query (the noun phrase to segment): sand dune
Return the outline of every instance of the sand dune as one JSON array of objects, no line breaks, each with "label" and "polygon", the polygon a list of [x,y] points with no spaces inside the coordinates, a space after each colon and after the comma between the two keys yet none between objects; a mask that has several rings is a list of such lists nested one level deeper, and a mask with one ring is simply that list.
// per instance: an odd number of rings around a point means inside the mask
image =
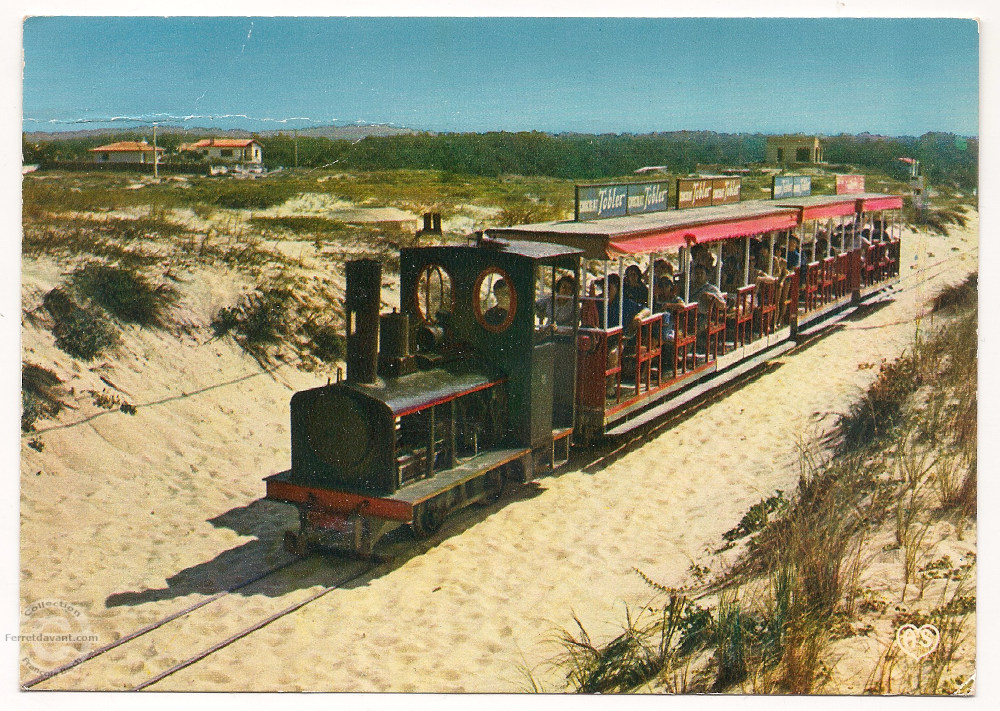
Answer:
[{"label": "sand dune", "polygon": [[[914,320],[935,291],[977,269],[977,218],[946,237],[905,235],[901,283],[895,299],[782,360],[772,371],[625,452],[599,462],[593,453],[578,453],[566,471],[510,495],[500,506],[462,512],[425,544],[400,536],[389,542],[394,561],[152,687],[161,690],[516,691],[528,688],[522,667],[553,691],[564,682],[550,665],[557,630],[571,627],[574,612],[596,638],[617,633],[625,604],[638,609],[652,594],[633,568],[668,586],[685,582],[691,562],[711,563],[709,553],[749,507],[776,489],[791,490],[798,477],[796,444],[824,431],[876,375],[870,364],[898,355],[914,335]],[[206,597],[288,558],[280,549],[281,530],[295,525],[295,510],[262,501],[262,477],[288,467],[288,399],[294,390],[317,385],[317,377],[284,365],[266,373],[228,339],[197,343],[137,330],[128,333],[125,356],[78,373],[45,330],[26,324],[24,359],[50,363],[69,385],[102,389],[104,374],[138,409],[134,416],[92,408],[62,414],[57,422],[40,422],[41,453],[22,443],[21,512],[21,597],[24,604],[43,598],[65,599],[84,610],[102,644]],[[43,684],[43,688],[107,689],[128,687],[358,569],[355,561],[316,557],[197,612],[130,646]],[[25,293],[41,293],[58,272],[43,262],[25,267]]]}]

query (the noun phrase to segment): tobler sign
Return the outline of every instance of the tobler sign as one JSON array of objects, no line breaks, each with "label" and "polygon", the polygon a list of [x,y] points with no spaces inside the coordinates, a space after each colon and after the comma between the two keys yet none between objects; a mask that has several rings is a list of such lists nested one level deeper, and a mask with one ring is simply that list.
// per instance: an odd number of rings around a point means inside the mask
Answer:
[{"label": "tobler sign", "polygon": [[865,190],[865,176],[857,174],[836,175],[836,194],[844,194],[863,193]]},{"label": "tobler sign", "polygon": [[794,197],[807,196],[811,194],[811,176],[787,176],[774,176],[772,183],[772,198],[777,199]]},{"label": "tobler sign", "polygon": [[693,179],[687,178],[677,179],[676,204],[677,209],[725,204],[739,201],[741,193],[741,177],[716,177],[714,178],[701,178]]},{"label": "tobler sign", "polygon": [[664,181],[656,182],[591,185],[576,185],[575,221],[606,218],[660,211],[668,209],[668,183]]}]

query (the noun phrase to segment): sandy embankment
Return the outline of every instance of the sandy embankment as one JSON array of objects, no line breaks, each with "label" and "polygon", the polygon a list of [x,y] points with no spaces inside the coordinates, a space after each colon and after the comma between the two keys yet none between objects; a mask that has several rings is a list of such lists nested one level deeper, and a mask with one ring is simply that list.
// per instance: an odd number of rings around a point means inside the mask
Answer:
[{"label": "sandy embankment", "polygon": [[[892,302],[793,355],[774,370],[604,466],[584,466],[544,480],[497,508],[471,510],[453,518],[428,545],[413,545],[391,565],[346,589],[338,590],[153,687],[162,690],[515,691],[527,688],[518,668],[527,666],[548,689],[561,689],[559,675],[544,664],[557,650],[550,642],[557,628],[570,628],[574,611],[596,639],[618,633],[624,605],[638,606],[652,596],[633,568],[668,586],[684,582],[692,559],[701,562],[749,507],[776,489],[791,490],[798,478],[796,444],[827,428],[878,372],[865,366],[899,354],[913,336],[913,320],[929,295],[977,268],[977,220],[946,238],[907,235],[904,244],[902,289]],[[114,413],[43,433],[44,452],[22,447],[22,601],[60,597],[84,608],[103,643],[209,595],[279,559],[280,529],[293,524],[295,514],[284,507],[254,502],[262,495],[261,477],[288,466],[287,402],[292,390],[317,384],[314,377],[283,368],[268,376],[227,341],[177,347],[154,335],[137,334],[133,355],[105,371],[140,407],[135,417]],[[195,653],[289,602],[350,571],[352,563],[319,558],[303,568],[308,576],[235,597],[215,612],[176,628],[170,643]],[[136,682],[164,666],[152,643],[138,656],[56,678],[49,688],[120,688],[123,678]],[[26,330],[25,342],[46,358],[60,358],[45,336]],[[74,412],[64,422],[84,419]]]}]

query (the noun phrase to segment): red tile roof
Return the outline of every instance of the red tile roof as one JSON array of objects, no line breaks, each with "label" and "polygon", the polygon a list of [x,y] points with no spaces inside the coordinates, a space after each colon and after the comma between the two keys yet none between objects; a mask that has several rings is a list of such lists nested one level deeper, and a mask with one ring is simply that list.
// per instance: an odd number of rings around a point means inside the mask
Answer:
[{"label": "red tile roof", "polygon": [[192,144],[185,144],[188,149],[196,149],[212,147],[223,148],[243,148],[256,141],[251,138],[225,139],[226,138],[209,138],[200,140]]},{"label": "red tile roof", "polygon": [[[153,147],[145,141],[141,142],[133,141],[121,141],[91,149],[90,152],[153,152]],[[161,147],[157,147],[156,151],[161,153],[165,150]]]}]

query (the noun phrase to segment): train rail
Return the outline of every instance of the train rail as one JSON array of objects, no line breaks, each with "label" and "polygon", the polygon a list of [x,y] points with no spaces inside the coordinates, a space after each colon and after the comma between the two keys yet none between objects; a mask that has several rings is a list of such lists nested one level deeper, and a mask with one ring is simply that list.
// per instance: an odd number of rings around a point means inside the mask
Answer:
[{"label": "train rail", "polygon": [[333,585],[327,586],[303,599],[269,616],[213,645],[158,674],[132,687],[131,691],[138,691],[143,690],[182,670],[187,668],[276,621],[291,614],[346,584],[363,577],[377,569],[381,563],[377,563],[368,566]]},{"label": "train rail", "polygon": [[29,690],[41,684],[163,627],[168,624],[263,580],[279,572],[302,562],[302,559],[292,559],[226,589],[138,629],[110,643],[95,649],[67,663],[24,682],[21,686],[22,689]]}]

